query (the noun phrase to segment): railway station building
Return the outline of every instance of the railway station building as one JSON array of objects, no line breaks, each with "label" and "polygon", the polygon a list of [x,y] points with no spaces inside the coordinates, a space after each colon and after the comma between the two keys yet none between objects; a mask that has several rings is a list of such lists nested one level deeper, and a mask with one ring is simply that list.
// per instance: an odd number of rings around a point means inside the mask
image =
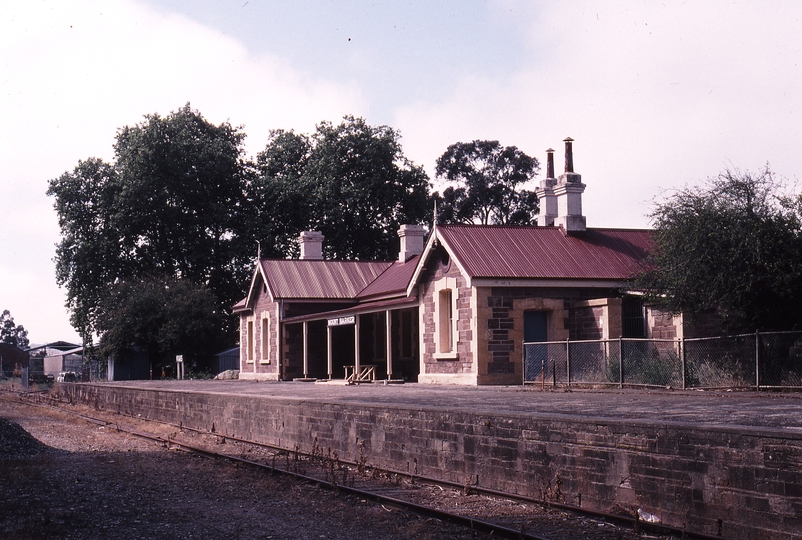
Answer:
[{"label": "railway station building", "polygon": [[566,172],[555,179],[552,149],[548,151],[547,176],[536,190],[541,208],[537,226],[434,225],[428,233],[421,225],[404,225],[398,231],[402,245],[396,261],[336,261],[323,259],[323,235],[313,230],[300,234],[301,258],[257,261],[247,297],[233,308],[240,317],[240,379],[274,380],[380,380],[472,385],[522,383],[523,341],[555,341],[628,337],[678,337],[682,330],[681,320],[648,307],[631,288],[632,279],[650,248],[649,230],[587,228],[581,202],[585,186],[573,168],[572,139],[565,139]]}]

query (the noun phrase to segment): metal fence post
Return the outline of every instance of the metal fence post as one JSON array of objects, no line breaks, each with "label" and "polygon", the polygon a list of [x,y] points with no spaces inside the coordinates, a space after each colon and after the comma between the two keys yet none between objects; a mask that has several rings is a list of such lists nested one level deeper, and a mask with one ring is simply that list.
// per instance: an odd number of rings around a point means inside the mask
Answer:
[{"label": "metal fence post", "polygon": [[760,365],[759,360],[760,356],[759,335],[759,331],[756,330],[755,335],[755,364],[756,374],[755,372],[756,380],[755,378],[756,384],[756,389],[758,392],[760,388],[759,369]]},{"label": "metal fence post", "polygon": [[567,379],[567,384],[570,388],[571,381],[570,360],[570,348],[569,339],[571,338],[566,338],[566,357]]},{"label": "metal fence post", "polygon": [[618,337],[619,345],[619,388],[623,388],[623,382],[624,378],[623,369],[623,358],[624,354],[623,347],[623,342],[622,337]]},{"label": "metal fence post", "polygon": [[687,364],[685,343],[685,339],[683,336],[680,341],[680,353],[681,357],[682,377],[682,390],[686,389],[686,374]]},{"label": "metal fence post", "polygon": [[541,389],[545,391],[545,379],[546,359],[546,355],[544,354],[542,355],[541,356]]}]

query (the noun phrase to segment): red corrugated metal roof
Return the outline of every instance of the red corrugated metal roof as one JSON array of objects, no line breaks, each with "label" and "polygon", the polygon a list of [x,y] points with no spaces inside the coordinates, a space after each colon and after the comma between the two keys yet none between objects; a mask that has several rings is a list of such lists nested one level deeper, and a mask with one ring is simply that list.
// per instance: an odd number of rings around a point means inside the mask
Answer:
[{"label": "red corrugated metal roof", "polygon": [[394,263],[390,262],[375,262],[281,259],[279,260],[262,260],[261,264],[269,288],[274,298],[297,299],[352,299],[384,271]]},{"label": "red corrugated metal roof", "polygon": [[232,309],[232,312],[235,313],[247,310],[247,297],[240,301],[235,304]]},{"label": "red corrugated metal roof", "polygon": [[[628,279],[637,271],[651,244],[649,230],[590,229],[584,234],[567,236],[557,227],[451,225],[437,226],[437,236],[452,253],[471,278],[550,279]],[[404,263],[286,259],[259,261],[273,298],[296,299],[358,299],[364,302],[405,292],[420,261],[418,256]],[[235,306],[235,311],[248,309],[243,300]]]},{"label": "red corrugated metal roof", "polygon": [[588,229],[586,233],[568,236],[558,227],[532,227],[457,225],[437,226],[437,236],[449,248],[470,277],[502,278],[567,279],[628,279],[637,271],[650,246],[650,230],[598,229]]},{"label": "red corrugated metal roof", "polygon": [[346,315],[359,313],[383,311],[383,310],[417,306],[417,297],[400,297],[386,300],[373,301],[355,305],[343,309],[290,317],[282,321],[290,323],[315,320],[319,320]]},{"label": "red corrugated metal roof", "polygon": [[358,296],[359,300],[364,300],[370,297],[379,297],[390,294],[405,291],[414,273],[420,256],[418,255],[403,263],[397,262],[388,268],[375,280],[364,289]]}]

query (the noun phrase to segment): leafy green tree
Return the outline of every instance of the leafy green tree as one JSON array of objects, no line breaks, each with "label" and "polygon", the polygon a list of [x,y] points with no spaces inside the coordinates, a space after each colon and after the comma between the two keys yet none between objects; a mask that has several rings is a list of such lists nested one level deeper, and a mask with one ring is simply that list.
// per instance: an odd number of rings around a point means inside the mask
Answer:
[{"label": "leafy green tree", "polygon": [[364,119],[346,116],[339,125],[322,121],[310,137],[281,131],[273,132],[266,148],[257,158],[258,179],[254,181],[254,199],[257,203],[260,238],[266,255],[265,244],[272,241],[274,252],[285,256],[296,253],[294,240],[303,229],[319,229],[326,237],[324,251],[327,257],[338,259],[390,259],[398,243],[396,232],[401,224],[422,223],[430,213],[428,206],[429,184],[426,173],[403,157],[399,133],[388,126],[369,126]]},{"label": "leafy green tree", "polygon": [[[325,246],[327,257],[365,259],[390,258],[400,223],[420,223],[429,215],[427,175],[403,156],[397,131],[385,126],[369,126],[364,120],[348,116],[337,126],[324,121],[311,136],[280,130],[272,131],[266,147],[253,164],[242,157],[243,131],[226,123],[214,126],[188,105],[166,116],[146,115],[140,124],[119,129],[114,143],[115,159],[111,164],[95,158],[80,161],[74,170],[50,181],[48,194],[54,197],[62,234],[55,258],[58,283],[66,288],[72,323],[88,344],[95,334],[102,334],[108,350],[122,351],[116,344],[134,345],[128,329],[109,326],[109,320],[123,325],[123,317],[113,317],[109,302],[131,302],[118,307],[129,317],[135,316],[128,308],[148,309],[138,297],[153,298],[131,287],[152,284],[153,279],[178,280],[203,288],[217,300],[216,313],[226,313],[245,294],[258,241],[265,256],[284,257],[297,253],[297,235],[304,229],[319,229],[328,237]],[[235,340],[237,326],[233,317],[222,318],[214,336]],[[137,345],[162,355],[167,344],[157,351],[151,340]],[[116,289],[122,283],[126,284],[126,295]],[[142,317],[153,323],[147,312]]]},{"label": "leafy green tree", "polygon": [[11,345],[25,350],[29,347],[28,332],[22,325],[16,325],[15,321],[8,310],[4,310],[0,316],[0,343]]},{"label": "leafy green tree", "polygon": [[299,233],[308,227],[313,210],[313,197],[305,189],[303,178],[313,147],[308,136],[290,131],[272,130],[266,148],[258,154],[255,166],[257,172],[249,190],[249,199],[251,204],[252,236],[260,242],[262,257],[282,258],[297,255],[299,250],[297,240]]},{"label": "leafy green tree", "polygon": [[465,223],[472,223],[474,219],[472,205],[468,203],[466,187],[456,186],[448,186],[443,191],[442,195],[438,192],[434,192],[431,197],[437,206],[437,221],[442,224]]},{"label": "leafy green tree", "polygon": [[[220,309],[227,310],[243,296],[251,266],[251,241],[245,228],[247,208],[245,193],[249,176],[248,164],[242,159],[243,132],[227,123],[212,125],[188,105],[166,116],[146,115],[143,123],[118,129],[114,147],[115,159],[111,165],[98,159],[81,160],[74,170],[50,181],[48,194],[54,196],[62,234],[55,258],[58,284],[66,287],[72,323],[87,343],[101,327],[99,312],[113,283],[139,276],[164,275],[187,280],[199,286],[206,286],[217,299]],[[235,338],[235,321],[230,317],[217,332]]]},{"label": "leafy green tree", "polygon": [[100,351],[103,356],[123,359],[136,350],[146,351],[153,365],[166,365],[172,363],[177,354],[184,355],[188,361],[206,356],[226,345],[219,331],[226,317],[215,295],[205,285],[198,286],[186,279],[178,279],[171,277],[151,277],[144,279],[133,279],[119,282],[111,288],[110,292],[100,307],[97,328],[101,334]]},{"label": "leafy green tree", "polygon": [[782,187],[767,168],[757,174],[726,170],[703,185],[679,190],[657,206],[651,215],[654,225],[654,247],[638,280],[641,287],[649,292],[652,301],[675,313],[685,313],[692,316],[716,310],[721,314],[723,331],[785,330],[802,328],[802,230],[800,226],[799,199],[780,195]]},{"label": "leafy green tree", "polygon": [[532,223],[538,210],[537,198],[533,192],[522,188],[522,184],[534,178],[539,169],[539,162],[513,146],[502,147],[498,141],[475,140],[469,143],[457,143],[450,145],[436,163],[436,175],[456,184],[445,189],[442,197],[438,196],[438,221],[443,223],[526,224]]},{"label": "leafy green tree", "polygon": [[48,194],[56,197],[55,203],[63,240],[56,247],[56,277],[59,284],[67,288],[67,306],[71,314],[71,322],[86,343],[91,341],[97,307],[104,295],[107,286],[124,273],[125,261],[121,255],[119,244],[119,236],[114,229],[114,220],[117,212],[115,200],[119,187],[114,168],[98,159],[92,158],[78,163],[73,171],[51,181]]}]

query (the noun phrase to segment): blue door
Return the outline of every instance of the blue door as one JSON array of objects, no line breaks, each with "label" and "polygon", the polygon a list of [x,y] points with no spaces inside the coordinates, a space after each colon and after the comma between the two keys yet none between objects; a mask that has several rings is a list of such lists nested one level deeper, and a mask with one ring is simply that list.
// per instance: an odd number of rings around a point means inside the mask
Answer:
[{"label": "blue door", "polygon": [[547,312],[539,311],[524,311],[524,342],[530,345],[525,345],[524,364],[524,373],[525,381],[533,382],[541,379],[547,371],[547,345],[543,344],[529,344],[532,343],[541,343],[547,341]]},{"label": "blue door", "polygon": [[528,343],[531,342],[543,342],[547,341],[547,330],[546,317],[547,313],[543,311],[524,311],[524,341]]}]

